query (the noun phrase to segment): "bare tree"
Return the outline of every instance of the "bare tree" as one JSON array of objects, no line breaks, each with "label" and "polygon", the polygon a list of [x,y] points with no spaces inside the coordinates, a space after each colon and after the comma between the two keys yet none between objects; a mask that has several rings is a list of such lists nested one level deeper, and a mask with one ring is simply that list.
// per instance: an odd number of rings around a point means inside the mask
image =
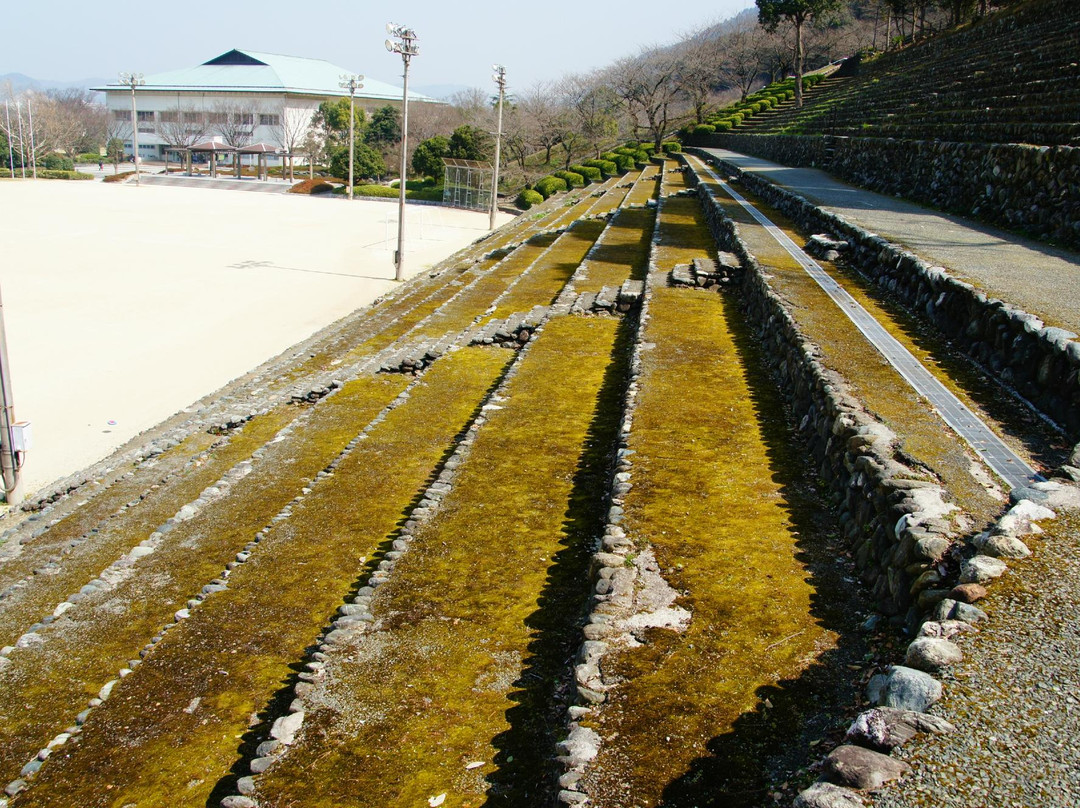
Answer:
[{"label": "bare tree", "polygon": [[[177,107],[173,110],[162,110],[157,113],[156,130],[158,135],[168,146],[179,149],[188,148],[206,139],[211,131],[206,113],[192,106],[181,104],[178,97]],[[122,112],[120,109],[113,112]]]},{"label": "bare tree", "polygon": [[[283,159],[287,161],[289,180],[294,181],[294,155],[301,150],[301,146],[310,128],[310,116],[306,111],[290,107],[283,98],[276,109],[279,123],[274,128],[274,135],[277,142],[287,154]],[[283,176],[285,164],[283,162]]]},{"label": "bare tree", "polygon": [[619,60],[607,71],[614,90],[625,103],[635,129],[642,129],[648,134],[658,152],[673,114],[680,87],[678,80],[678,58],[675,49],[653,49],[644,51],[637,56]]},{"label": "bare tree", "polygon": [[723,47],[724,57],[721,63],[720,72],[725,82],[739,91],[741,100],[745,100],[758,78],[766,69],[768,61],[770,38],[753,17],[741,17],[724,37]]},{"label": "bare tree", "polygon": [[565,138],[569,123],[566,109],[559,103],[553,85],[541,82],[533,85],[521,95],[518,101],[517,108],[522,120],[527,145],[545,152],[544,165],[550,164],[552,149]]},{"label": "bare tree", "polygon": [[560,93],[564,104],[572,113],[580,139],[599,155],[601,148],[619,136],[618,120],[622,104],[618,95],[607,82],[605,77],[599,73],[569,76],[560,84]]},{"label": "bare tree", "polygon": [[696,123],[703,123],[705,109],[720,85],[721,40],[715,36],[698,34],[687,38],[677,45],[677,80],[681,93],[687,100],[693,110]]}]

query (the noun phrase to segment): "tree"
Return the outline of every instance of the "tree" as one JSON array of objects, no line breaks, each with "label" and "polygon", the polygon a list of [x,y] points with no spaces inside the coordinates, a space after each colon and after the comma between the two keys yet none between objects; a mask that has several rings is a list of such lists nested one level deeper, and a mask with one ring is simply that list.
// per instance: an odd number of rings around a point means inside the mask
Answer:
[{"label": "tree", "polygon": [[492,136],[487,132],[477,127],[465,124],[455,129],[448,141],[448,156],[452,158],[481,161],[489,160],[493,152],[494,144]]},{"label": "tree", "polygon": [[364,134],[364,142],[377,149],[387,148],[401,141],[401,116],[398,110],[389,104],[374,111],[367,124]]},{"label": "tree", "polygon": [[431,176],[435,178],[437,182],[442,178],[444,171],[443,157],[447,156],[449,152],[449,141],[445,136],[437,135],[421,142],[414,150],[411,163],[413,169],[419,177]]},{"label": "tree", "polygon": [[[328,100],[321,103],[313,115],[311,122],[312,127],[317,130],[329,146],[347,145],[349,134],[349,119],[350,99],[346,97],[334,101]],[[356,140],[362,140],[366,120],[364,111],[362,107],[354,105],[354,127]]]},{"label": "tree", "polygon": [[114,174],[118,173],[119,163],[123,160],[124,154],[124,143],[119,137],[112,137],[107,141],[106,148],[106,157],[114,165]]},{"label": "tree", "polygon": [[718,88],[721,62],[720,43],[716,37],[705,35],[698,35],[685,39],[678,47],[677,82],[681,92],[694,110],[695,123],[703,123],[705,109],[710,99]]},{"label": "tree", "polygon": [[[625,103],[635,129],[642,128],[647,132],[654,144],[656,151],[660,152],[662,139],[667,133],[669,118],[680,89],[678,78],[678,55],[676,49],[655,49],[644,51],[636,57],[625,58],[615,63],[609,70],[611,85]],[[640,124],[639,114],[645,118],[644,126]]]},{"label": "tree", "polygon": [[764,30],[751,17],[737,22],[725,36],[723,45],[724,57],[720,66],[720,74],[730,86],[738,89],[741,101],[745,99],[752,89],[754,83],[766,67],[768,45]]},{"label": "tree", "polygon": [[[294,181],[294,154],[303,151],[303,144],[310,127],[310,117],[303,111],[291,106],[283,98],[275,110],[279,123],[274,128],[274,138],[278,144],[288,155],[284,158],[288,166],[288,177],[290,181]],[[283,179],[284,175],[284,163],[283,165]]]},{"label": "tree", "polygon": [[564,103],[569,109],[576,124],[577,140],[583,142],[599,156],[602,147],[618,137],[619,124],[618,119],[621,103],[617,94],[601,75],[595,74],[568,77],[561,85],[561,93]]},{"label": "tree", "polygon": [[795,35],[794,55],[796,80],[795,84],[796,104],[800,108],[803,104],[803,91],[802,84],[804,65],[804,53],[803,40],[804,28],[807,23],[824,20],[839,8],[841,0],[755,0],[759,11],[759,22],[767,31],[774,32],[782,21],[787,21],[794,27]]},{"label": "tree", "polygon": [[[354,150],[353,173],[356,178],[376,179],[386,173],[386,166],[380,153],[370,146],[364,143],[357,143]],[[347,177],[349,172],[348,167],[349,150],[347,146],[338,146],[333,152],[330,163],[330,173],[336,177]]]}]

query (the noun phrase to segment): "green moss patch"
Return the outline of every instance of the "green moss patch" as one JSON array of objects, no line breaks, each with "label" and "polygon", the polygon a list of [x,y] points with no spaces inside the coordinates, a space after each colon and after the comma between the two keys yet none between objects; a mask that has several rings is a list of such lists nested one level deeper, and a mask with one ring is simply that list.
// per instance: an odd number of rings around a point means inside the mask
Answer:
[{"label": "green moss patch", "polygon": [[118,671],[209,581],[322,469],[337,455],[362,427],[404,388],[408,381],[397,376],[386,378],[363,378],[353,382],[318,406],[306,426],[267,448],[267,455],[218,503],[192,519],[176,524],[157,552],[138,561],[134,575],[113,591],[95,593],[41,632],[46,642],[13,652],[4,682],[6,698],[0,702],[0,772],[10,780],[17,776],[20,768],[53,736],[64,729],[105,682],[115,677]]},{"label": "green moss patch", "polygon": [[568,667],[580,636],[578,625],[587,595],[588,540],[598,531],[610,441],[618,422],[618,381],[610,376],[620,321],[603,318],[559,318],[548,323],[523,360],[498,410],[492,410],[439,513],[419,533],[372,604],[382,629],[366,635],[355,652],[335,659],[331,679],[322,692],[323,707],[309,712],[302,739],[258,784],[260,804],[413,806],[445,792],[447,807],[542,804],[550,796],[552,736],[562,724],[564,714],[555,696],[568,694]]},{"label": "green moss patch", "polygon": [[512,288],[500,302],[493,317],[505,317],[512,313],[527,311],[536,306],[550,305],[555,299],[605,228],[605,222],[601,220],[578,223],[562,234],[539,263]]},{"label": "green moss patch", "polygon": [[624,208],[611,220],[602,242],[589,259],[587,276],[574,284],[579,292],[596,292],[605,286],[618,286],[629,279],[642,280],[647,272],[649,250],[656,210],[643,208]]}]

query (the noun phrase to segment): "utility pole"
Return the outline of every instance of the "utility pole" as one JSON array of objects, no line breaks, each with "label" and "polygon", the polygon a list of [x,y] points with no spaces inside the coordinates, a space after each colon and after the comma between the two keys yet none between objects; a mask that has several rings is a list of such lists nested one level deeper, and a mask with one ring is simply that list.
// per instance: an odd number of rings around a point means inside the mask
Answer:
[{"label": "utility pole", "polygon": [[[129,73],[123,72],[119,74],[120,83],[130,86],[131,92],[131,110],[133,142],[133,154],[135,166],[135,177],[137,186],[141,185],[140,180],[139,166],[140,160],[138,142],[138,125],[136,103],[136,87],[146,84],[142,73]],[[217,156],[212,153],[211,160]]]},{"label": "utility pole", "polygon": [[12,434],[12,427],[15,422],[13,399],[11,387],[5,330],[4,329],[2,296],[0,298],[0,472],[7,503],[12,506],[18,504],[22,498],[20,487],[20,473],[21,464],[13,447]]},{"label": "utility pole", "polygon": [[400,281],[404,279],[404,251],[407,141],[408,133],[408,75],[411,58],[420,52],[416,43],[417,37],[413,30],[404,26],[388,23],[386,31],[398,41],[386,40],[385,45],[389,52],[402,54],[404,69],[402,133],[399,190],[399,221],[397,250],[395,256],[395,280]]},{"label": "utility pole", "polygon": [[354,172],[354,152],[355,134],[354,130],[355,118],[354,104],[356,90],[364,88],[362,82],[365,76],[350,74],[341,74],[339,86],[344,89],[348,89],[350,94],[349,159],[349,167],[347,196],[349,200],[353,200]]},{"label": "utility pole", "polygon": [[502,131],[503,107],[506,85],[506,68],[502,65],[497,64],[492,66],[495,73],[493,79],[499,88],[496,145],[489,229],[494,230],[496,226],[496,218],[498,206],[498,190]]}]

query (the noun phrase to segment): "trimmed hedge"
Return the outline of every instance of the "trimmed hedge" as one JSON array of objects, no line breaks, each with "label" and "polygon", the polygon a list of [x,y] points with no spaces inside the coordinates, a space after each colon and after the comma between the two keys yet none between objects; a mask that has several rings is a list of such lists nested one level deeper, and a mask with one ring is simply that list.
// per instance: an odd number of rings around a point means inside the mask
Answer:
[{"label": "trimmed hedge", "polygon": [[[80,180],[94,180],[93,175],[79,172],[72,170],[51,170],[38,168],[37,173],[37,179]],[[0,169],[0,178],[11,178],[12,175],[9,169]],[[27,166],[26,173],[29,179],[32,175],[32,169]],[[21,177],[21,169],[16,169],[16,178]]]},{"label": "trimmed hedge", "polygon": [[600,169],[591,165],[584,164],[580,165],[572,165],[569,170],[580,175],[589,182],[600,182],[602,179],[602,173]]},{"label": "trimmed hedge", "polygon": [[534,190],[539,193],[545,200],[555,193],[568,190],[566,181],[561,178],[553,176],[547,176],[535,183]]},{"label": "trimmed hedge", "polygon": [[558,177],[566,182],[568,188],[577,188],[585,186],[585,178],[580,174],[570,171],[563,170],[554,172],[552,176]]},{"label": "trimmed hedge", "polygon": [[515,202],[516,206],[522,210],[529,210],[531,207],[544,201],[543,197],[536,191],[529,189],[524,189],[518,196]]},{"label": "trimmed hedge", "polygon": [[665,154],[681,153],[681,144],[677,141],[666,141],[661,144],[662,149]]},{"label": "trimmed hedge", "polygon": [[622,172],[628,171],[634,168],[637,161],[633,155],[623,154],[613,154],[610,162],[614,163],[619,171]]},{"label": "trimmed hedge", "polygon": [[612,161],[600,159],[591,159],[583,162],[583,165],[598,168],[606,177],[614,176],[619,173],[619,166]]},{"label": "trimmed hedge", "polygon": [[288,189],[290,193],[305,194],[319,194],[332,192],[334,186],[320,178],[312,178],[300,182]]}]

